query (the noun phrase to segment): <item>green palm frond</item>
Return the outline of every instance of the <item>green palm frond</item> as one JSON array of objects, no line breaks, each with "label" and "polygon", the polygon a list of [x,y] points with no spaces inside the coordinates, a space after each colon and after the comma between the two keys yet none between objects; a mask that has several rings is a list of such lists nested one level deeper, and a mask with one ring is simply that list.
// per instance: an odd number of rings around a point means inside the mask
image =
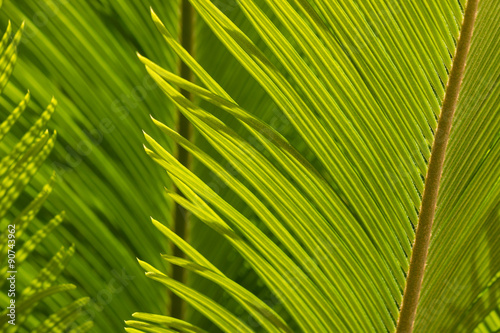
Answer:
[{"label": "green palm frond", "polygon": [[[458,1],[400,2],[376,0],[361,2],[347,0],[285,1],[236,1],[265,45],[259,47],[209,0],[189,0],[197,12],[231,54],[257,82],[288,119],[297,138],[287,138],[254,115],[259,112],[242,107],[181,46],[153,12],[153,19],[167,43],[193,72],[200,84],[194,84],[140,55],[153,79],[217,153],[203,146],[194,144],[154,118],[156,126],[220,179],[252,211],[250,215],[233,206],[192,171],[183,166],[151,136],[145,134],[148,155],[165,169],[184,196],[168,193],[172,199],[226,239],[258,275],[276,299],[271,304],[255,299],[252,291],[234,283],[198,251],[155,220],[158,230],[185,252],[187,259],[163,256],[167,263],[181,266],[217,284],[247,311],[248,317],[238,316],[193,288],[175,282],[158,267],[139,261],[149,277],[168,287],[225,332],[282,331],[327,332],[386,332],[395,330],[399,316],[422,199],[434,136],[462,23],[464,3]],[[426,271],[414,329],[420,332],[468,332],[494,325],[499,302],[497,285],[500,269],[498,215],[500,204],[500,123],[498,98],[500,78],[498,24],[493,23],[500,10],[497,1],[482,0],[445,160]],[[249,140],[213,114],[182,96],[180,87],[238,120],[254,140]],[[140,320],[131,322],[132,331],[160,331],[157,325],[177,330],[172,318],[142,314]],[[314,164],[294,147],[298,136],[315,160]],[[227,161],[237,174],[224,168]]]},{"label": "green palm frond", "polygon": [[[10,147],[10,151],[1,157],[0,166],[0,224],[2,228],[0,243],[0,251],[2,259],[2,265],[0,269],[0,286],[7,291],[0,299],[2,306],[0,322],[0,332],[25,332],[30,330],[34,332],[61,332],[67,329],[79,319],[82,307],[88,303],[88,298],[82,298],[69,305],[62,306],[46,319],[35,311],[37,304],[46,301],[50,296],[67,292],[76,288],[73,284],[55,284],[56,279],[64,269],[74,252],[73,245],[69,249],[61,248],[47,264],[32,265],[27,259],[36,251],[40,251],[39,246],[63,220],[64,212],[60,213],[32,234],[24,237],[53,188],[55,175],[49,181],[27,206],[19,209],[18,204],[21,195],[48,156],[54,146],[56,134],[48,132],[46,125],[53,113],[57,104],[55,98],[17,143],[13,143],[11,131],[26,109],[30,99],[29,91],[18,105],[0,125],[0,142],[2,147]],[[17,59],[17,50],[24,28],[24,23],[14,35],[10,22],[0,44],[0,92],[4,89],[12,72]],[[29,283],[23,286],[25,278],[18,271],[35,268],[40,267],[39,271]],[[85,324],[88,330],[93,324],[89,322]]]}]

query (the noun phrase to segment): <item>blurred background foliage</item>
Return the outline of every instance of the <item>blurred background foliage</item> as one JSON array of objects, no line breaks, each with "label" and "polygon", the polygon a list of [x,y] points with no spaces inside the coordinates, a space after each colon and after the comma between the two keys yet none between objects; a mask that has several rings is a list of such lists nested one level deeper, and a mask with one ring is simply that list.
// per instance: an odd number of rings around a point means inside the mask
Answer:
[{"label": "blurred background foliage", "polygon": [[[147,4],[141,1],[93,1],[43,0],[39,1],[5,1],[1,10],[1,26],[4,30],[10,19],[15,28],[26,22],[26,30],[19,49],[19,60],[12,77],[2,96],[0,119],[4,119],[26,92],[27,87],[31,88],[32,101],[24,119],[12,134],[19,136],[27,130],[54,95],[59,102],[59,106],[49,126],[60,133],[55,149],[37,177],[32,181],[25,197],[17,203],[22,206],[36,194],[54,169],[56,173],[56,184],[54,192],[39,216],[39,221],[63,209],[67,210],[66,220],[41,247],[32,270],[36,270],[63,245],[75,243],[76,252],[62,279],[80,286],[73,294],[53,297],[43,311],[50,313],[70,297],[88,296],[92,299],[84,309],[83,320],[94,320],[97,332],[115,332],[123,330],[123,319],[135,310],[147,308],[154,312],[166,311],[167,294],[156,293],[135,260],[136,257],[158,258],[157,254],[164,251],[165,246],[156,235],[149,220],[150,215],[166,218],[170,215],[170,204],[166,201],[163,186],[168,183],[165,173],[152,166],[152,162],[143,155],[141,129],[156,131],[150,122],[149,113],[172,123],[174,113],[166,98],[159,92],[136,57],[136,51],[153,56],[169,68],[176,67],[176,61],[157,33],[149,15],[149,5],[157,7],[171,25],[169,29],[176,33],[177,1],[152,1]],[[35,221],[33,231],[42,224]]]}]

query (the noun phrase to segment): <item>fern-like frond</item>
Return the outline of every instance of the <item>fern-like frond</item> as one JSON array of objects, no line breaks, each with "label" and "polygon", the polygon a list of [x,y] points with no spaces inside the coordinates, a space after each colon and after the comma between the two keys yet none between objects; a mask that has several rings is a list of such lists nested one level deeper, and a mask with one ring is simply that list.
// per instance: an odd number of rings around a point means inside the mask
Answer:
[{"label": "fern-like frond", "polygon": [[[243,306],[252,319],[244,322],[197,291],[177,283],[152,265],[141,262],[148,275],[173,290],[225,332],[257,330],[319,332],[340,331],[379,332],[395,331],[404,291],[421,202],[435,132],[462,23],[463,2],[446,0],[421,3],[374,0],[360,2],[347,0],[271,1],[237,0],[239,6],[266,46],[258,46],[209,0],[189,0],[205,23],[287,117],[294,131],[315,159],[315,164],[298,152],[291,141],[255,116],[253,111],[240,106],[193,57],[186,53],[153,12],[153,19],[164,39],[196,76],[200,84],[193,84],[140,55],[151,77],[215,150],[217,158],[207,148],[193,144],[156,119],[152,121],[172,140],[183,147],[232,191],[251,211],[251,215],[239,211],[191,170],[184,167],[151,136],[145,134],[147,154],[166,170],[184,197],[169,193],[170,197],[230,242],[278,300],[273,306],[283,308],[274,320],[261,316],[266,307],[250,307],[243,296],[247,291],[241,286],[237,287],[195,250],[156,222],[157,227],[186,253],[189,261],[163,256],[169,262],[192,270],[217,284]],[[498,208],[500,204],[499,134],[498,73],[498,25],[491,23],[500,10],[496,1],[482,0],[444,167],[427,270],[415,323],[416,331],[474,331],[498,306],[496,283],[500,265],[498,258]],[[215,115],[182,96],[180,87],[238,120],[255,140],[244,137]],[[282,326],[287,315],[292,319]],[[235,172],[227,171],[227,163]]]},{"label": "fern-like frond", "polygon": [[[1,298],[2,308],[0,322],[0,331],[9,333],[26,331],[39,332],[62,332],[69,328],[81,315],[80,309],[87,303],[89,299],[82,299],[59,309],[45,320],[35,313],[36,306],[53,295],[66,292],[77,288],[72,284],[53,284],[66,265],[74,252],[73,246],[68,249],[62,248],[38,273],[27,285],[23,286],[22,273],[25,266],[29,265],[28,258],[63,220],[64,212],[60,213],[30,236],[23,237],[52,190],[56,176],[53,176],[38,195],[18,212],[16,205],[25,188],[30,182],[54,147],[56,133],[52,134],[45,128],[53,113],[57,104],[54,98],[47,108],[17,143],[13,143],[10,132],[25,111],[30,99],[29,91],[20,103],[0,125],[0,144],[9,151],[0,161],[0,225],[2,229],[0,243],[1,262],[0,273],[0,286],[7,284],[8,293]],[[25,24],[13,36],[10,22],[0,44],[0,92],[4,88],[13,70],[17,57],[17,49]],[[40,325],[33,324],[38,320],[44,320]]]}]

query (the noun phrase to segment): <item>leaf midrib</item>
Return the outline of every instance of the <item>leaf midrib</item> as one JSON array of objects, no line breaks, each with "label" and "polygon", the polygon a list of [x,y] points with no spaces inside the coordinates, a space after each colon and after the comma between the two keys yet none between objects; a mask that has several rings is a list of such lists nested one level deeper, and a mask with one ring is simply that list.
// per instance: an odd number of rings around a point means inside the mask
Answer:
[{"label": "leaf midrib", "polygon": [[408,274],[396,331],[397,333],[412,332],[424,275],[432,229],[445,157],[448,141],[464,75],[466,66],[466,62],[472,39],[473,31],[478,9],[479,0],[468,0],[465,11],[461,29],[448,81],[431,152],[419,216]]},{"label": "leaf midrib", "polygon": [[[181,9],[180,16],[180,42],[183,47],[188,53],[192,54],[194,47],[194,10],[188,0],[182,0],[180,5]],[[183,239],[187,238],[189,232],[188,227],[189,215],[185,209],[180,205],[176,203],[174,210],[174,230],[177,235]],[[171,293],[170,313],[173,318],[184,319],[185,315],[185,304],[184,300],[175,294]],[[178,110],[177,113],[177,132],[186,139],[192,140],[192,126],[187,118]],[[177,154],[176,158],[181,164],[190,169],[191,164],[190,153],[177,143],[176,148]],[[172,278],[177,281],[182,283],[186,283],[186,270],[180,266],[174,265],[172,268]],[[193,81],[193,75],[191,69],[184,62],[180,62],[180,76],[188,81]],[[185,258],[184,252],[173,244],[172,252],[174,256],[181,258]],[[182,96],[192,101],[192,94],[188,91],[181,89]],[[181,196],[184,196],[181,190],[175,187],[175,193]]]}]

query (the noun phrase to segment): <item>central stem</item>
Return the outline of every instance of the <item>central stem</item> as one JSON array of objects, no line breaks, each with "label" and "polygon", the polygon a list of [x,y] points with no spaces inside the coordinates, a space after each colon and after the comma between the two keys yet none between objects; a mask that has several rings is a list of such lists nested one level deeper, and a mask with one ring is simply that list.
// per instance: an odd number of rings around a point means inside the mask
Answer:
[{"label": "central stem", "polygon": [[[194,47],[193,29],[194,25],[194,10],[188,0],[181,0],[181,28],[180,43],[187,52],[192,54]],[[188,235],[188,213],[180,204],[175,204],[174,213],[174,232],[183,239],[186,239]],[[180,297],[173,293],[170,293],[171,306],[170,307],[170,316],[184,320],[186,304]],[[185,138],[191,141],[192,137],[192,126],[185,116],[181,112],[177,111],[177,132]],[[177,144],[176,146],[177,154],[177,160],[189,169],[190,167],[190,155],[183,147]],[[182,283],[186,283],[186,272],[184,268],[174,265],[172,269],[172,278]],[[185,63],[181,62],[180,67],[180,76],[189,81],[193,81],[193,75],[190,69]],[[185,256],[184,252],[174,245],[172,251],[174,256],[183,258]],[[181,90],[182,95],[192,101],[192,94],[185,90]],[[175,187],[175,193],[183,196],[182,192]]]},{"label": "central stem", "polygon": [[479,0],[468,0],[458,41],[456,51],[448,81],[434,140],[426,178],[419,217],[405,289],[397,327],[397,333],[408,333],[412,332],[424,275],[433,222],[435,214],[439,188],[445,157],[446,149],[458,100],[461,85],[464,75],[467,56],[470,48]]}]

